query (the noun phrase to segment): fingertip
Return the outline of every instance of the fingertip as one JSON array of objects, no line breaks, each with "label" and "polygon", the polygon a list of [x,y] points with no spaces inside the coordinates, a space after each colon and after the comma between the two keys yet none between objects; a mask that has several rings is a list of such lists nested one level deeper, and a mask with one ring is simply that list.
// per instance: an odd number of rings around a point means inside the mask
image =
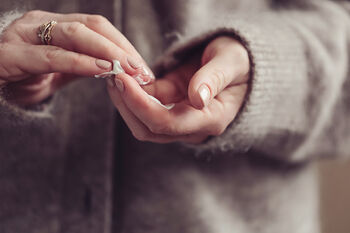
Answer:
[{"label": "fingertip", "polygon": [[[117,75],[116,75],[114,79],[117,88],[118,88],[122,95],[124,99],[126,99],[128,103],[129,101],[135,104],[136,103],[140,104],[140,106],[138,107],[145,105],[145,101],[144,101],[146,93],[141,87],[135,79],[129,75],[125,73],[121,73]],[[121,88],[122,90],[121,92],[120,90]]]},{"label": "fingertip", "polygon": [[199,96],[201,107],[203,108],[208,105],[211,98],[211,92],[207,84],[200,84],[202,85],[198,88],[197,92],[197,96]]},{"label": "fingertip", "polygon": [[199,95],[193,94],[195,95],[190,96],[189,94],[189,99],[192,106],[195,108],[200,110],[201,109],[204,107],[200,99]]},{"label": "fingertip", "polygon": [[128,74],[123,72],[124,73],[120,73],[117,75],[115,77],[116,80],[120,80],[124,85],[130,88],[132,87],[133,88],[140,88],[140,86],[138,82],[133,77]]},{"label": "fingertip", "polygon": [[188,95],[190,102],[194,108],[198,109],[202,109],[206,106],[208,105],[212,95],[208,84],[202,81],[206,80],[200,75],[199,71],[198,73],[194,75],[189,84],[188,91]]},{"label": "fingertip", "polygon": [[96,59],[95,62],[96,66],[101,69],[103,70],[110,71],[112,68],[112,63],[109,61],[101,59]]},{"label": "fingertip", "polygon": [[188,89],[188,97],[191,104],[194,108],[198,109],[202,109],[203,107],[203,106],[200,99],[199,95],[197,93],[197,85],[195,85],[194,80],[194,78],[192,78],[189,84]]},{"label": "fingertip", "polygon": [[189,99],[193,107],[200,110],[207,106],[209,104],[211,97],[211,92],[209,88],[206,84],[201,84],[199,88],[191,93],[190,95],[189,93]]}]

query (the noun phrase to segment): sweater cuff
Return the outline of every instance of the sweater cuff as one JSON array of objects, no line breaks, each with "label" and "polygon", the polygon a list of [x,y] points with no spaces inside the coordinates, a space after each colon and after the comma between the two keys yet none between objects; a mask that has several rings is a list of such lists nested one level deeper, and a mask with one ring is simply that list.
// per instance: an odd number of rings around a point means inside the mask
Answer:
[{"label": "sweater cuff", "polygon": [[[302,134],[306,121],[300,114],[303,105],[305,89],[308,85],[306,77],[307,71],[302,45],[291,27],[285,22],[281,23],[274,17],[260,17],[254,21],[253,17],[240,17],[224,20],[220,19],[221,24],[213,22],[206,24],[205,29],[200,31],[190,33],[178,41],[159,62],[156,70],[161,73],[181,63],[183,59],[192,49],[204,46],[214,38],[221,35],[231,35],[243,44],[249,53],[251,68],[250,88],[244,104],[234,120],[222,135],[213,137],[199,145],[186,145],[184,146],[193,149],[196,155],[212,156],[222,152],[243,153],[251,149],[271,148],[281,148],[276,156],[295,145],[287,145],[293,142],[293,144],[300,142],[299,140],[289,140],[289,137]],[[264,139],[269,136],[268,144]]]},{"label": "sweater cuff", "polygon": [[8,11],[10,12],[1,13],[0,16],[0,42],[1,40],[1,36],[4,30],[15,20],[23,15],[23,12],[19,11]]}]

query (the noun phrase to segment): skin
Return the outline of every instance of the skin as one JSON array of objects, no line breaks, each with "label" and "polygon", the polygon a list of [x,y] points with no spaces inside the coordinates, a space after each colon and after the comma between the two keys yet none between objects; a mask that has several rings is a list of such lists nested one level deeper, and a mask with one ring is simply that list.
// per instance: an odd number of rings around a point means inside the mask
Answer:
[{"label": "skin", "polygon": [[[113,103],[124,119],[133,134],[138,140],[165,143],[180,141],[190,143],[200,143],[209,136],[222,134],[228,126],[234,119],[242,105],[246,95],[250,69],[248,54],[245,48],[235,39],[228,37],[219,37],[210,42],[202,52],[193,56],[176,69],[156,80],[150,75],[150,85],[142,87],[131,77],[139,72],[140,68],[135,68],[135,64],[150,70],[139,54],[126,38],[105,18],[97,15],[75,14],[59,14],[40,11],[30,11],[12,23],[2,35],[0,43],[0,86],[10,93],[8,100],[18,105],[26,106],[38,103],[50,96],[60,88],[81,77],[89,77],[111,70],[111,60],[119,60],[126,73],[117,75],[114,81],[116,85],[108,85],[108,91]],[[59,23],[53,28],[51,45],[43,45],[37,35],[38,26],[51,20],[55,20]],[[146,92],[160,100],[163,104],[176,103],[174,109],[168,110],[148,98]],[[200,97],[199,90],[203,84],[209,91],[208,98],[203,101]],[[101,60],[108,66],[100,67]]]},{"label": "skin", "polygon": [[[242,106],[247,90],[250,68],[248,54],[245,48],[235,39],[228,37],[218,37],[209,43],[202,54],[198,54],[184,63],[183,65],[151,84],[142,88],[128,74],[119,74],[115,79],[116,87],[108,87],[109,95],[133,134],[138,140],[165,143],[173,142],[200,143],[210,136],[216,136],[222,134],[235,117]],[[198,89],[203,83],[210,89],[210,98],[206,101],[201,101]],[[146,92],[158,98],[163,104],[176,103],[173,109],[167,110],[148,98]]]},{"label": "skin", "polygon": [[[51,95],[57,90],[67,84],[81,77],[91,77],[97,74],[111,70],[111,61],[115,59],[119,60],[124,70],[131,74],[138,73],[126,60],[131,59],[136,63],[149,69],[141,57],[130,43],[108,20],[103,17],[98,15],[76,14],[59,14],[41,11],[29,11],[20,18],[16,20],[6,29],[1,38],[0,47],[0,85],[5,88],[10,95],[8,101],[24,106],[35,104],[42,101]],[[51,34],[53,39],[50,45],[43,45],[37,34],[38,28],[42,24],[52,20],[59,22],[53,29]],[[107,66],[102,68],[98,66],[97,60],[103,60]]]}]

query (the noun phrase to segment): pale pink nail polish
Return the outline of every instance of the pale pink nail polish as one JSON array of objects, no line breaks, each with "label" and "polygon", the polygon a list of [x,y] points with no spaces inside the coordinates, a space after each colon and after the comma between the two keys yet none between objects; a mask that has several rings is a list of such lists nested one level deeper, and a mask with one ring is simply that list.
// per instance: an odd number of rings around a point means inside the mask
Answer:
[{"label": "pale pink nail polish", "polygon": [[106,70],[111,69],[112,65],[112,63],[108,61],[100,59],[96,59],[95,64],[96,62],[96,64],[99,68],[104,69]]},{"label": "pale pink nail polish", "polygon": [[120,92],[123,92],[124,90],[124,85],[122,81],[120,79],[116,78],[114,80],[116,86]]},{"label": "pale pink nail polish", "polygon": [[111,87],[115,87],[116,86],[114,81],[113,78],[114,77],[108,77],[106,80],[107,84]]},{"label": "pale pink nail polish", "polygon": [[202,84],[198,90],[199,95],[202,102],[204,108],[209,102],[210,96],[210,94],[211,96],[210,91],[207,85],[206,84]]},{"label": "pale pink nail polish", "polygon": [[136,74],[138,75],[131,76],[138,82],[139,85],[148,85],[146,84],[150,83],[151,79],[147,76],[144,76],[140,74]]},{"label": "pale pink nail polish", "polygon": [[145,67],[142,67],[142,75],[151,78],[149,79],[154,79],[154,75],[153,74],[150,70]]},{"label": "pale pink nail polish", "polygon": [[141,68],[141,63],[134,59],[135,58],[129,57],[127,59],[128,64],[134,69],[138,69]]}]

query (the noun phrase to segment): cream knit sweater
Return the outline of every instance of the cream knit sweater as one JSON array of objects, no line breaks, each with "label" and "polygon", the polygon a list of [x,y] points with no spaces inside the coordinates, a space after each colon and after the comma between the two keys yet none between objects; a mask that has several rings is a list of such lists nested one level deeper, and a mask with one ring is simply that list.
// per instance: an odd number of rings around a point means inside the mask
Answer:
[{"label": "cream knit sweater", "polygon": [[[104,14],[112,20],[154,68],[158,77],[182,62],[187,55],[192,53],[216,36],[226,34],[239,39],[249,51],[252,67],[251,88],[241,112],[224,134],[197,146],[178,144],[160,145],[136,141],[116,114],[108,99],[103,83],[93,79],[80,81],[58,92],[48,101],[30,109],[22,109],[8,103],[0,96],[0,232],[38,232],[93,233],[97,232],[154,233],[261,233],[319,233],[318,214],[318,189],[312,162],[318,158],[349,155],[350,126],[348,117],[350,113],[349,70],[350,20],[344,3],[322,0],[294,1],[241,0],[229,1],[160,1],[156,0],[98,1],[75,0],[69,3],[73,11],[79,11]],[[57,10],[45,1],[34,1],[27,9],[38,8],[54,11]],[[0,20],[1,30],[20,14],[11,12],[2,16]],[[14,10],[13,1],[4,0],[2,11]],[[61,10],[68,1],[63,1],[55,6]]]}]

